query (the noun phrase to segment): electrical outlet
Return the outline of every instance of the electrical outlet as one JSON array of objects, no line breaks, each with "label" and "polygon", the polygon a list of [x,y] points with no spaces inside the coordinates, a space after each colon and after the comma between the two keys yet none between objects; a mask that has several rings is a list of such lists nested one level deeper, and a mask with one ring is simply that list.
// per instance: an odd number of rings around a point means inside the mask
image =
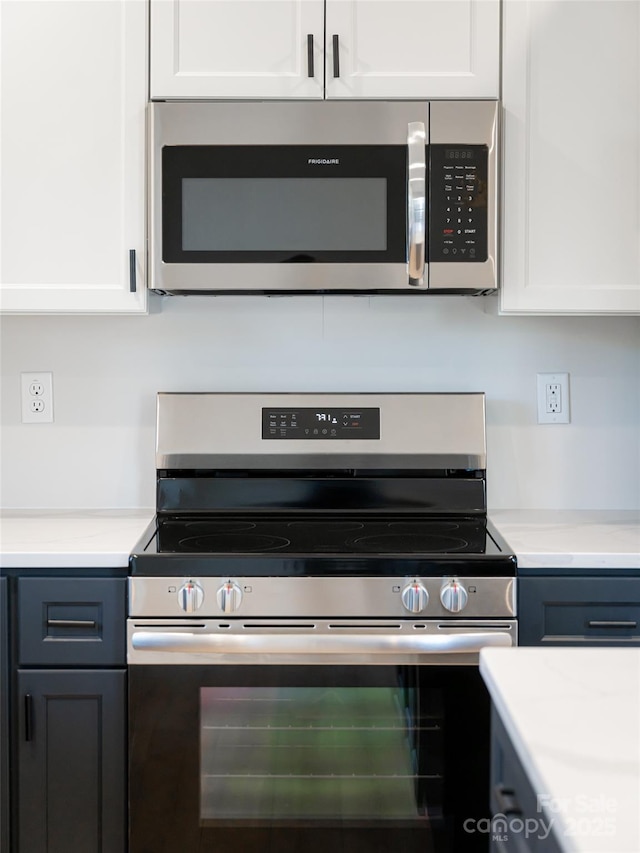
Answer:
[{"label": "electrical outlet", "polygon": [[569,373],[549,373],[547,374],[537,374],[537,403],[538,423],[548,424],[570,423]]},{"label": "electrical outlet", "polygon": [[21,389],[22,423],[53,423],[53,405],[52,372],[40,372],[38,373],[21,373]]}]

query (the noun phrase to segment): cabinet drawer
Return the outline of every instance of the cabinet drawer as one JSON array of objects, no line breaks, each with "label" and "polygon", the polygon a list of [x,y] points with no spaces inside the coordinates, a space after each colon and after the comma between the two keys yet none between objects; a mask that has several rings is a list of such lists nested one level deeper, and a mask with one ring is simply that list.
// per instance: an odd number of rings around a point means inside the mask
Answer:
[{"label": "cabinet drawer", "polygon": [[519,578],[519,645],[640,645],[640,578],[548,578],[527,578]]},{"label": "cabinet drawer", "polygon": [[18,653],[20,666],[38,665],[91,666],[123,665],[126,659],[126,580],[122,578],[73,579],[69,578],[20,578],[18,584]]}]

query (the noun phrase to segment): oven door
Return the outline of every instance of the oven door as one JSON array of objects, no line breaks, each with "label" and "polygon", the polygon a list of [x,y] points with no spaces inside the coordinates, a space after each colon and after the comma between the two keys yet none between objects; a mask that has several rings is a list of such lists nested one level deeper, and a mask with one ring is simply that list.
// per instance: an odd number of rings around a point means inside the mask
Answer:
[{"label": "oven door", "polygon": [[156,104],[154,111],[154,262],[151,287],[166,292],[307,292],[319,290],[363,291],[425,286],[427,105],[333,104],[318,112],[316,104],[261,104]]},{"label": "oven door", "polygon": [[[489,700],[477,667],[477,651],[452,650],[420,655],[401,648],[395,653],[372,650],[386,639],[375,634],[375,627],[339,626],[352,649],[341,653],[321,633],[316,648],[301,654],[306,626],[293,624],[261,626],[256,636],[234,638],[232,624],[209,626],[203,624],[129,620],[130,779],[130,853],[220,853],[266,851],[371,853],[398,849],[412,853],[461,853],[466,850],[486,850],[488,835],[473,830],[489,813]],[[461,649],[484,644],[515,645],[515,623],[502,623],[482,628],[463,626],[453,634]],[[206,638],[222,636],[219,652],[208,647]],[[256,650],[253,640],[262,641],[267,634],[264,654]]]}]

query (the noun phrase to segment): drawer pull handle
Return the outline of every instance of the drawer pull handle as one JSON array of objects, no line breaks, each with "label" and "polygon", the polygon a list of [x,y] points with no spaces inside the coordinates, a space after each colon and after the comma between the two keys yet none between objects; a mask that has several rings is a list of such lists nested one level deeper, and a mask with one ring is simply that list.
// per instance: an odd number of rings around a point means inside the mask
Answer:
[{"label": "drawer pull handle", "polygon": [[47,619],[47,627],[58,628],[90,628],[94,629],[98,626],[95,620],[76,620],[54,619]]},{"label": "drawer pull handle", "polygon": [[588,627],[595,628],[612,628],[635,629],[637,628],[637,621],[624,621],[590,620],[588,623]]},{"label": "drawer pull handle", "polygon": [[507,788],[497,784],[495,787],[495,796],[500,812],[505,815],[518,815],[522,814],[522,810],[515,796],[515,791],[511,788]]},{"label": "drawer pull handle", "polygon": [[24,697],[24,715],[25,737],[25,741],[29,742],[33,740],[34,725],[33,724],[33,696],[27,693]]}]

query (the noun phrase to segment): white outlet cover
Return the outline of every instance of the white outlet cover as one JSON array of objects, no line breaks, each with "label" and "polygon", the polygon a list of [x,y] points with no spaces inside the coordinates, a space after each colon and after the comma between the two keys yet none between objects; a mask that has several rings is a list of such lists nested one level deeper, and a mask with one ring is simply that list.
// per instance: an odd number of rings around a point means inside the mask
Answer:
[{"label": "white outlet cover", "polygon": [[[537,419],[539,424],[570,424],[569,373],[538,373],[537,378]],[[548,385],[560,385],[560,409],[555,412],[547,412],[547,389]]]},{"label": "white outlet cover", "polygon": [[21,401],[22,423],[50,423],[54,422],[53,403],[52,372],[30,372],[21,374]]}]

